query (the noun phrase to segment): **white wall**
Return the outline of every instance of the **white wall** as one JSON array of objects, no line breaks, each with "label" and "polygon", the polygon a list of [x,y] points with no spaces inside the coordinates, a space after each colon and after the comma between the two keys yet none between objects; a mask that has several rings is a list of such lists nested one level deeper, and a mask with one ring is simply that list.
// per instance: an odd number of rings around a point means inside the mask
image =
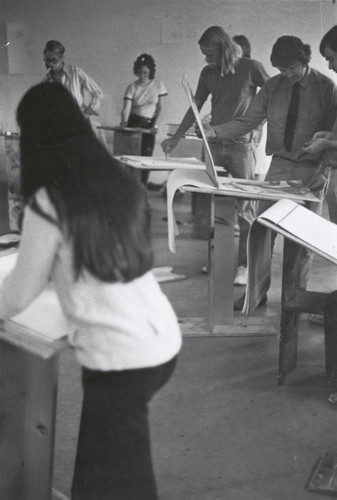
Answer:
[{"label": "white wall", "polygon": [[272,45],[279,36],[286,34],[298,35],[305,42],[310,44],[313,52],[312,65],[337,80],[327,67],[318,50],[319,41],[324,33],[337,22],[337,6],[330,0],[93,0],[0,0],[0,45],[7,40],[6,26],[10,23],[21,24],[22,35],[29,45],[21,63],[22,71],[18,74],[8,74],[8,65],[15,68],[15,64],[8,64],[16,58],[22,42],[11,24],[9,32],[17,39],[11,40],[11,47],[0,50],[0,124],[6,129],[15,130],[15,109],[18,101],[27,88],[40,80],[44,72],[42,53],[46,40],[58,39],[66,46],[66,60],[83,68],[103,89],[105,96],[101,111],[102,124],[116,125],[119,121],[124,89],[134,78],[132,70],[134,60],[142,52],[151,53],[157,62],[157,75],[163,79],[169,91],[162,117],[158,142],[166,135],[165,123],[179,123],[185,110],[187,102],[181,86],[182,73],[186,72],[194,89],[204,61],[196,42],[207,27],[217,24],[222,26],[231,35],[244,34],[250,39],[252,46],[252,57],[262,61],[271,75],[276,73],[269,60]]}]

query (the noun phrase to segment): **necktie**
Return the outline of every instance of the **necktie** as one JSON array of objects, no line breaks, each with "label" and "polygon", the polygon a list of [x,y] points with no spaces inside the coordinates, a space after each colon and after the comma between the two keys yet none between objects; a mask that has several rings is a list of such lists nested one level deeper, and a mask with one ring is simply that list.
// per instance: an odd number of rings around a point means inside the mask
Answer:
[{"label": "necktie", "polygon": [[287,118],[284,137],[284,144],[286,151],[291,151],[294,136],[294,132],[298,115],[299,101],[299,96],[300,86],[299,82],[296,82],[293,87]]}]

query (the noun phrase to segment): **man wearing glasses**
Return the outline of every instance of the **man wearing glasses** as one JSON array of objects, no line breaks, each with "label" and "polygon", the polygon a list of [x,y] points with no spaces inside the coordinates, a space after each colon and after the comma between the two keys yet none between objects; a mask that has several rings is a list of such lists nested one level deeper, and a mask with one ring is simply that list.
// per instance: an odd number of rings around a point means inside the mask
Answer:
[{"label": "man wearing glasses", "polygon": [[98,111],[100,107],[103,96],[102,91],[95,81],[84,72],[81,68],[69,64],[65,64],[64,59],[65,47],[58,41],[52,40],[47,42],[44,51],[44,61],[48,72],[42,80],[46,82],[58,82],[63,84],[71,93],[78,103],[84,114],[88,118],[94,115],[98,115]]}]

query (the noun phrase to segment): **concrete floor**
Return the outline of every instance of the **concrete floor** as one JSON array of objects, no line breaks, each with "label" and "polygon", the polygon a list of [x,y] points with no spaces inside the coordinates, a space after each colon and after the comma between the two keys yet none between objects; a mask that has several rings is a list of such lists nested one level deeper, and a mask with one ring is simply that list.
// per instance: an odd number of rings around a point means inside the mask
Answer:
[{"label": "concrete floor", "polygon": [[[317,459],[328,451],[337,451],[337,439],[334,433],[337,416],[337,410],[328,405],[324,368],[324,339],[322,326],[310,324],[304,314],[301,321],[298,366],[282,387],[277,386],[278,336],[227,338],[185,338],[177,369],[169,384],[153,399],[150,411],[153,453],[160,500],[295,500],[326,499],[324,495],[308,492],[306,482]],[[153,210],[153,228],[156,265],[172,265],[177,273],[186,274],[187,280],[162,284],[180,317],[204,315],[206,311],[207,276],[200,274],[200,268],[207,260],[207,244],[193,235],[190,210],[190,195],[186,194],[176,202],[176,213],[181,223],[181,235],[177,241],[177,255],[171,255],[167,248],[166,216],[165,200],[156,192],[150,192],[150,199]],[[70,491],[81,401],[80,370],[70,349],[61,354],[54,476],[54,487],[69,495]],[[280,288],[280,271],[282,240],[278,238],[273,263],[273,283],[266,306],[260,308],[258,314],[271,316],[277,327],[279,320]],[[334,266],[316,256],[309,288],[321,291],[337,289],[336,271]],[[235,287],[236,294],[242,291],[242,287]]]}]

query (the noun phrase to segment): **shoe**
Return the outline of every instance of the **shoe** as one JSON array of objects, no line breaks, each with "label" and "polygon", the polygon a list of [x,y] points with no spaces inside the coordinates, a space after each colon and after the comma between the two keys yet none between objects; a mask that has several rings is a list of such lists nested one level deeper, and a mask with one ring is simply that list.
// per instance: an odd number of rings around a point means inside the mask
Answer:
[{"label": "shoe", "polygon": [[337,392],[334,392],[330,394],[328,398],[328,402],[332,405],[336,406],[337,404]]},{"label": "shoe", "polygon": [[[308,319],[311,323],[320,324],[324,324],[324,315],[322,314],[308,314]],[[337,397],[337,392],[336,395]]]},{"label": "shoe", "polygon": [[247,275],[248,277],[247,268],[244,266],[239,266],[237,269],[235,278],[234,279],[234,285],[240,285],[240,286],[248,284],[247,283]]},{"label": "shoe", "polygon": [[63,494],[54,488],[52,488],[52,500],[70,500],[70,497],[67,496]]},{"label": "shoe", "polygon": [[[239,311],[241,311],[243,307],[245,299],[245,294],[244,294],[236,300],[234,302],[233,306],[234,310]],[[263,296],[257,307],[259,307],[263,305],[267,302],[267,294]]]},{"label": "shoe", "polygon": [[208,274],[208,267],[209,266],[205,265],[203,266],[202,266],[200,270],[201,270],[201,273],[206,274]]}]

